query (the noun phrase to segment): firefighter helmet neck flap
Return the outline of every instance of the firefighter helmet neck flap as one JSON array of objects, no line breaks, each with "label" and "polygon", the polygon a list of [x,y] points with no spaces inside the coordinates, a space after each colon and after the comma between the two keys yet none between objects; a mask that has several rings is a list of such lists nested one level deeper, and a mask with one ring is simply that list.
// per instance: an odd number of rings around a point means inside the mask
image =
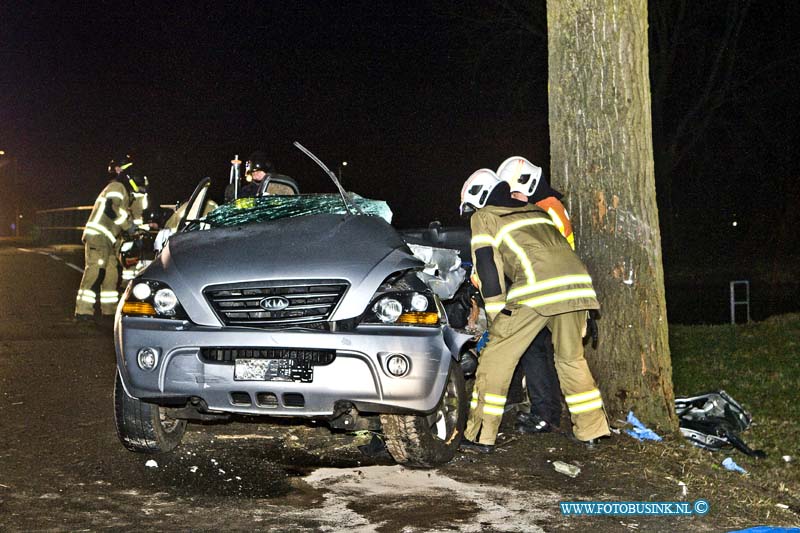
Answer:
[{"label": "firefighter helmet neck flap", "polygon": [[502,163],[497,170],[497,176],[502,180],[510,184],[511,192],[520,192],[529,197],[533,196],[536,190],[542,175],[542,169],[521,156],[513,156]]},{"label": "firefighter helmet neck flap", "polygon": [[484,207],[491,193],[498,184],[503,183],[491,169],[480,169],[472,174],[465,182],[461,191],[461,197],[460,211],[462,215],[480,208]]}]

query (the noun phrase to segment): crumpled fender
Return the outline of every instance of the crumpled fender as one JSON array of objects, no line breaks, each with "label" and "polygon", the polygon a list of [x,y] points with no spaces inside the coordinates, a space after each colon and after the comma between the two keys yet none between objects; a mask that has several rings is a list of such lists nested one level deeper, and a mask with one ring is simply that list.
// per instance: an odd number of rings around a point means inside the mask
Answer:
[{"label": "crumpled fender", "polygon": [[462,333],[449,326],[444,326],[443,331],[443,335],[445,343],[450,350],[453,360],[460,361],[463,347],[465,343],[472,340],[473,336],[468,334]]}]

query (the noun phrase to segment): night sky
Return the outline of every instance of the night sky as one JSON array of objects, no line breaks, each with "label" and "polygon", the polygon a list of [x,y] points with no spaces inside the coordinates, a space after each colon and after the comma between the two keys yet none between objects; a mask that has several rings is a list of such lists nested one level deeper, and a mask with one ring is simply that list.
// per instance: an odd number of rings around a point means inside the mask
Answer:
[{"label": "night sky", "polygon": [[[112,155],[130,150],[151,181],[152,199],[163,204],[187,198],[198,179],[208,174],[214,181],[214,194],[219,198],[228,178],[230,158],[260,149],[269,153],[279,171],[295,177],[305,192],[333,191],[325,176],[290,144],[297,139],[335,169],[345,160],[344,185],[365,196],[388,200],[399,226],[423,225],[434,219],[456,224],[460,184],[475,168],[496,166],[509,155],[523,155],[548,169],[546,41],[540,36],[503,25],[485,25],[489,3],[373,2],[198,2],[60,3],[7,1],[0,9],[0,148],[16,159],[16,178],[7,166],[0,170],[0,191],[6,199],[22,194],[25,209],[90,204],[106,181],[105,168]],[[694,212],[715,213],[727,221],[770,190],[780,195],[789,179],[798,178],[798,46],[795,25],[800,11],[799,2],[755,2],[745,20],[735,79],[748,82],[739,102],[730,102],[670,182],[681,190],[680,207],[669,215],[688,218]],[[705,43],[719,36],[719,2],[690,2],[704,24],[680,44],[686,67],[677,72],[668,107],[679,113],[703,72],[691,62]],[[546,21],[539,19],[532,26],[544,29]],[[758,68],[773,62],[775,67],[762,72]]]}]

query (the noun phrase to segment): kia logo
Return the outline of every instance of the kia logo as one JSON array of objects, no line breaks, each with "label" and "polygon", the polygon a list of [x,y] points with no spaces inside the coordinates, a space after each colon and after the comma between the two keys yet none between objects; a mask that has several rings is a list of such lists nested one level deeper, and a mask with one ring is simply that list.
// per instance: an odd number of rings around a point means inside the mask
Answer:
[{"label": "kia logo", "polygon": [[262,308],[268,311],[280,311],[286,309],[290,304],[289,300],[283,297],[279,296],[272,296],[260,300],[259,305]]}]

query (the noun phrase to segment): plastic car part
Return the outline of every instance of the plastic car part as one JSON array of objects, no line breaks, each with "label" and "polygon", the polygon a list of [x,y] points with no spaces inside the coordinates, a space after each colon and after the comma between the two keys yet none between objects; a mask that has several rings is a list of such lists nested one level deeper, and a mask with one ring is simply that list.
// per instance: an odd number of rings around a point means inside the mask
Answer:
[{"label": "plastic car part", "polygon": [[686,398],[675,398],[676,413],[679,419],[681,434],[693,444],[704,449],[715,451],[732,446],[748,455],[760,458],[767,456],[763,451],[750,449],[737,434],[747,429],[752,421],[751,415],[737,402],[723,390]]}]

